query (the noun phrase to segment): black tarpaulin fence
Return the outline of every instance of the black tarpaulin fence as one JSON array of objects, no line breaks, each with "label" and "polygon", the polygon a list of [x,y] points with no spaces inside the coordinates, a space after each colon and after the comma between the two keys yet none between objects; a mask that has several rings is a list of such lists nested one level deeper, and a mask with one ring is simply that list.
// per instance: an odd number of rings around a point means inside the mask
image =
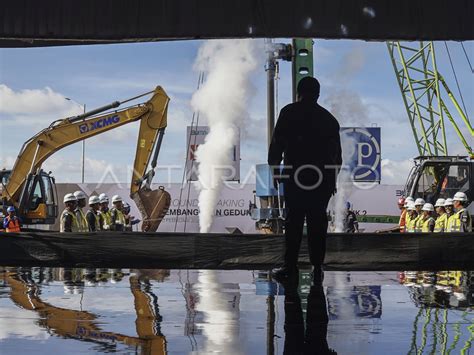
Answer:
[{"label": "black tarpaulin fence", "polygon": [[[0,266],[86,267],[135,268],[212,269],[267,269],[281,264],[284,247],[284,238],[280,235],[247,234],[239,235],[183,233],[158,233],[114,232],[65,234],[46,232],[28,232],[19,234],[7,233],[0,233]],[[451,233],[449,234],[411,234],[407,235],[395,234],[330,234],[327,240],[326,269],[338,270],[474,270],[474,233]],[[310,265],[305,239],[303,239],[299,262],[303,265]]]}]

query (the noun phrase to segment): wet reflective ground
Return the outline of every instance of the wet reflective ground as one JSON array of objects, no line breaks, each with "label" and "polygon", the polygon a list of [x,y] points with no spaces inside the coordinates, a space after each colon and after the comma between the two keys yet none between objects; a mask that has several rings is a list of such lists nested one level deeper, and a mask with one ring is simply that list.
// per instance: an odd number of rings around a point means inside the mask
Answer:
[{"label": "wet reflective ground", "polygon": [[287,285],[286,290],[269,279],[265,271],[138,270],[38,268],[0,268],[0,354],[62,354],[111,352],[149,354],[204,354],[216,352],[224,354],[265,354],[326,353],[331,347],[339,354],[469,354],[474,340],[474,272],[326,272],[323,286],[311,286],[309,271],[300,273],[299,285]]}]

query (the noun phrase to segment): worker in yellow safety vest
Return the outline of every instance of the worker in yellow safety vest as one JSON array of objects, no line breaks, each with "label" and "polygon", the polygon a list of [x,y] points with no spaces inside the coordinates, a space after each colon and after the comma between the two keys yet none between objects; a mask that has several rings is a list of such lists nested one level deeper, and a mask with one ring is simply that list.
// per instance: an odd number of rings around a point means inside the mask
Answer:
[{"label": "worker in yellow safety vest", "polygon": [[100,207],[99,208],[99,217],[101,225],[103,230],[109,230],[110,228],[111,220],[111,216],[109,208],[109,198],[105,193],[101,193],[99,196]]},{"label": "worker in yellow safety vest", "polygon": [[90,196],[89,199],[89,207],[90,207],[86,214],[86,219],[88,223],[88,228],[89,232],[101,231],[101,226],[98,213],[100,200],[98,196]]},{"label": "worker in yellow safety vest", "polygon": [[409,200],[407,207],[407,212],[409,217],[408,221],[406,225],[407,231],[409,233],[413,233],[416,231],[415,228],[416,222],[418,218],[414,202],[410,201]]},{"label": "worker in yellow safety vest", "polygon": [[444,205],[446,200],[442,198],[438,198],[434,206],[436,210],[437,216],[435,223],[434,232],[438,233],[443,232],[445,232],[447,228],[447,220],[448,216],[445,209]]},{"label": "worker in yellow safety vest", "polygon": [[111,212],[111,217],[110,230],[115,231],[124,231],[125,223],[126,225],[125,217],[122,211],[123,207],[123,202],[122,198],[118,195],[114,195],[112,198],[112,202],[113,206],[111,209],[110,214]]},{"label": "worker in yellow safety vest", "polygon": [[79,228],[79,232],[88,232],[89,230],[88,224],[84,213],[82,209],[86,206],[86,199],[87,197],[83,191],[78,190],[74,192],[74,193],[75,198],[76,196],[77,202],[76,208],[74,212],[76,216],[77,221]]},{"label": "worker in yellow safety vest", "polygon": [[75,212],[74,212],[77,205],[77,198],[71,193],[67,193],[64,197],[63,201],[65,205],[65,208],[62,213],[60,217],[60,232],[79,232],[79,227]]},{"label": "worker in yellow safety vest", "polygon": [[435,220],[432,215],[434,212],[434,208],[432,204],[430,203],[425,203],[422,208],[422,214],[420,219],[419,220],[419,225],[421,225],[421,231],[422,233],[426,233],[433,232],[435,227]]},{"label": "worker in yellow safety vest", "polygon": [[453,202],[452,198],[447,198],[445,201],[444,207],[446,212],[446,225],[445,232],[449,232],[450,224],[452,221],[452,217],[454,213],[454,209]]},{"label": "worker in yellow safety vest", "polygon": [[415,228],[415,232],[421,232],[422,230],[421,219],[422,221],[422,207],[424,206],[425,202],[425,200],[421,198],[417,198],[415,201],[415,207],[417,215],[414,228]]},{"label": "worker in yellow safety vest", "polygon": [[408,206],[410,203],[414,203],[414,199],[410,196],[405,199],[404,206],[406,213],[405,217],[405,221],[404,232],[408,232],[408,224],[409,224],[411,219],[411,215],[408,211]]},{"label": "worker in yellow safety vest", "polygon": [[467,195],[463,192],[457,192],[453,198],[453,204],[456,211],[450,218],[448,222],[448,232],[472,232],[472,223],[470,213],[464,208],[468,205],[468,200]]}]

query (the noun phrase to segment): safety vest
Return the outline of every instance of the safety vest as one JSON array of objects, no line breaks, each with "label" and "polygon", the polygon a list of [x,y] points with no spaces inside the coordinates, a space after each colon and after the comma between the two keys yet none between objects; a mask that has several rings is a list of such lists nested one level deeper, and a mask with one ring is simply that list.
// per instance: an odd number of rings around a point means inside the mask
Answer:
[{"label": "safety vest", "polygon": [[421,214],[414,219],[414,232],[416,232],[418,233],[422,231],[423,218]]},{"label": "safety vest", "polygon": [[409,213],[407,212],[409,211],[407,211],[405,219],[405,228],[404,226],[405,232],[408,232],[408,228],[411,220],[411,217]]},{"label": "safety vest", "polygon": [[88,223],[84,213],[81,208],[77,208],[74,212],[75,212],[78,226],[79,230],[77,231],[82,232],[89,232]]},{"label": "safety vest", "polygon": [[413,218],[411,217],[410,217],[406,225],[407,227],[407,232],[412,233],[416,232],[416,224],[418,220],[418,216]]},{"label": "safety vest", "polygon": [[434,221],[434,218],[432,217],[428,217],[426,220],[420,219],[421,220],[420,225],[421,223],[421,232],[426,233],[430,232],[429,226],[432,221]]},{"label": "safety vest", "polygon": [[115,210],[116,216],[115,223],[116,225],[120,225],[125,226],[126,223],[125,218],[121,210],[117,209],[118,208],[113,207],[111,211],[111,215],[113,210],[114,212]]},{"label": "safety vest", "polygon": [[65,217],[66,215],[70,215],[72,218],[71,232],[79,232],[79,228],[78,221],[76,217],[74,212],[71,212],[66,209],[62,212],[62,213],[60,217],[60,232],[65,232],[65,223],[64,225]]},{"label": "safety vest", "polygon": [[94,217],[95,225],[95,229],[96,231],[100,231],[101,227],[100,225],[99,218],[98,214],[94,211],[92,210],[88,210],[87,214],[86,215],[88,215],[90,213],[92,213]]},{"label": "safety vest", "polygon": [[99,213],[102,217],[103,219],[104,225],[103,225],[105,229],[108,229],[108,225],[109,227],[111,222],[111,217],[110,210],[109,210],[105,212],[103,211],[99,211]]},{"label": "safety vest", "polygon": [[435,222],[434,232],[438,232],[437,233],[446,231],[447,229],[448,214],[444,213],[437,218]]},{"label": "safety vest", "polygon": [[466,209],[462,208],[451,216],[448,220],[448,232],[461,232],[461,215],[465,210]]},{"label": "safety vest", "polygon": [[15,233],[17,233],[21,231],[20,228],[20,224],[19,220],[16,216],[12,219],[8,216],[6,217],[4,217],[8,220],[8,224],[6,228],[6,232]]},{"label": "safety vest", "polygon": [[400,216],[399,223],[399,229],[401,233],[407,232],[406,231],[406,226],[408,215],[407,210],[405,209],[403,209]]}]

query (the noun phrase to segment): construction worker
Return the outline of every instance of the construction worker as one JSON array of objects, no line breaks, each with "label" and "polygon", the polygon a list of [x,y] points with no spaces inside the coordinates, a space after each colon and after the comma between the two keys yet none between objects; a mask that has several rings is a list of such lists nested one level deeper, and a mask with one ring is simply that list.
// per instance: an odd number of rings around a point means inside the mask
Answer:
[{"label": "construction worker", "polygon": [[435,223],[434,232],[438,233],[446,231],[447,223],[447,216],[444,205],[446,200],[442,198],[438,198],[434,206],[436,210],[437,216]]},{"label": "construction worker", "polygon": [[102,228],[102,230],[108,230],[110,229],[111,217],[109,207],[109,200],[108,196],[104,193],[99,194],[99,200],[100,204],[99,213],[100,221]]},{"label": "construction worker", "polygon": [[422,228],[421,222],[423,213],[422,212],[422,207],[424,206],[425,202],[425,200],[421,198],[417,198],[414,203],[417,215],[415,223],[415,232],[421,232]]},{"label": "construction worker", "polygon": [[113,206],[110,211],[111,216],[110,229],[110,230],[115,231],[124,231],[124,228],[126,223],[124,215],[122,211],[123,207],[123,202],[122,198],[118,195],[114,195],[112,198],[112,202]]},{"label": "construction worker", "polygon": [[3,227],[7,233],[17,233],[21,231],[20,226],[20,221],[19,217],[16,216],[16,212],[14,207],[10,205],[7,209],[7,211],[8,215],[4,218],[3,223]]},{"label": "construction worker", "polygon": [[432,204],[430,203],[425,203],[422,208],[422,213],[419,224],[421,225],[421,232],[424,233],[433,232],[435,227],[435,220],[432,215],[434,212],[434,208]]},{"label": "construction worker", "polygon": [[77,199],[73,193],[69,193],[64,196],[63,201],[65,205],[65,208],[60,217],[60,232],[79,232],[79,227],[75,212],[77,205]]},{"label": "construction worker", "polygon": [[465,208],[468,204],[468,200],[467,195],[463,192],[456,192],[453,198],[453,205],[456,210],[456,212],[452,215],[448,221],[448,232],[472,232],[472,225],[471,217],[469,213]]},{"label": "construction worker", "polygon": [[410,203],[414,203],[414,201],[413,197],[410,196],[405,199],[404,206],[406,212],[405,219],[405,225],[404,232],[407,232],[408,230],[408,224],[410,223],[411,215],[412,214],[408,213],[408,206]]},{"label": "construction worker", "polygon": [[416,211],[415,203],[411,201],[409,201],[407,207],[407,213],[409,217],[406,227],[407,232],[409,233],[413,233],[417,230],[415,228],[418,216],[417,212]]},{"label": "construction worker", "polygon": [[130,205],[126,202],[124,204],[123,202],[123,207],[122,211],[124,215],[125,221],[125,226],[124,230],[128,231],[132,231],[133,229],[133,225],[135,225],[139,223],[140,221],[140,219],[135,219],[135,217],[130,215],[131,209]]},{"label": "construction worker", "polygon": [[398,199],[398,207],[401,212],[400,213],[400,217],[398,227],[399,225],[399,231],[400,233],[404,233],[406,228],[405,229],[406,221],[406,214],[407,214],[405,206],[405,200],[407,200],[403,197],[402,197]]},{"label": "construction worker", "polygon": [[87,197],[83,191],[78,190],[74,192],[74,194],[75,198],[76,196],[77,202],[76,208],[74,212],[75,213],[79,229],[79,232],[88,232],[89,230],[88,224],[84,213],[82,209],[86,206],[86,199]]},{"label": "construction worker", "polygon": [[86,219],[88,223],[88,230],[91,232],[100,231],[101,227],[98,214],[99,208],[100,200],[98,196],[90,196],[89,199],[89,207],[90,207],[86,214]]},{"label": "construction worker", "polygon": [[344,233],[354,233],[359,232],[358,227],[358,222],[356,214],[351,210],[351,204],[348,200],[346,203],[346,207],[343,224],[344,225],[343,229]]}]

